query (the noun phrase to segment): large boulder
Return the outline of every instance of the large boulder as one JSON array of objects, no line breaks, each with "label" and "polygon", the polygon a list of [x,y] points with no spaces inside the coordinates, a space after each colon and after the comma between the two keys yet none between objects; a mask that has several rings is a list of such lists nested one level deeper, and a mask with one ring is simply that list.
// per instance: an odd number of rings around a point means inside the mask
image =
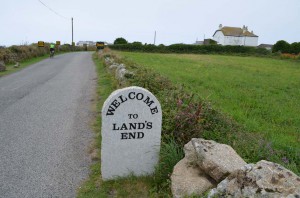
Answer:
[{"label": "large boulder", "polygon": [[183,148],[185,155],[186,160],[187,158],[187,163],[192,166],[197,166],[197,154],[195,149],[191,141],[189,142],[188,143],[184,145],[184,150]]},{"label": "large boulder", "polygon": [[0,61],[0,72],[6,71],[6,66],[4,62],[2,61]]},{"label": "large boulder", "polygon": [[216,187],[217,183],[209,176],[202,171],[195,162],[196,162],[197,158],[196,153],[191,141],[184,146],[185,158],[178,162],[174,168],[171,177],[171,188],[173,197],[178,198],[194,195],[200,195],[215,187]]},{"label": "large boulder", "polygon": [[231,197],[233,198],[250,197],[279,198],[283,197],[294,198],[300,197],[300,177],[280,165],[275,163],[262,160],[255,164],[250,164],[246,165],[241,169],[236,171],[220,183],[219,183],[217,187],[211,190],[208,197]]},{"label": "large boulder", "polygon": [[194,195],[200,195],[209,190],[215,187],[216,187],[216,182],[203,172],[198,167],[190,166],[187,159],[185,158],[184,158],[176,164],[176,165],[171,176],[171,188],[173,196],[173,197],[178,198]]},{"label": "large boulder", "polygon": [[197,155],[197,163],[202,170],[216,181],[219,182],[226,178],[226,177],[246,164],[246,162],[237,154],[233,148],[229,146],[224,144],[220,144],[214,141],[210,140],[200,139],[194,138],[191,140]]}]

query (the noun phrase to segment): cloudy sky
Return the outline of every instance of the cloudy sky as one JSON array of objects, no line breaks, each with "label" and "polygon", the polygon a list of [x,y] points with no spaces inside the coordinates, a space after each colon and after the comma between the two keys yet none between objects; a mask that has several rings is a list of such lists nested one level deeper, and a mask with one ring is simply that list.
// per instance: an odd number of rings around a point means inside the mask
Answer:
[{"label": "cloudy sky", "polygon": [[[289,42],[300,42],[300,0],[183,0],[64,0],[1,0],[0,22],[1,26],[0,33],[0,45],[8,45],[38,42],[40,40],[50,42],[59,40],[63,43],[71,43],[71,17],[74,17],[74,42],[84,40],[113,42],[115,38],[122,37],[130,42],[137,41],[145,43],[153,43],[155,30],[157,34],[156,44],[193,43],[204,38],[212,38],[220,23],[224,26],[241,27],[245,25],[257,35],[259,36],[259,44],[262,43],[272,44],[279,40],[285,40]],[[42,2],[57,13],[54,13],[42,4]]]}]

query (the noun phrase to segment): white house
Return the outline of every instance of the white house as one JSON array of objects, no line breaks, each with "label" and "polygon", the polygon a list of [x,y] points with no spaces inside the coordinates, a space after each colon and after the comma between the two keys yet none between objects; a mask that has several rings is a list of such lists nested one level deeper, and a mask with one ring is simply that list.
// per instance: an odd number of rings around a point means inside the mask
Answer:
[{"label": "white house", "polygon": [[90,46],[94,46],[97,44],[95,42],[91,41],[79,41],[78,43],[77,41],[77,46],[81,46],[85,45]]},{"label": "white house", "polygon": [[250,46],[257,46],[258,44],[258,36],[253,33],[253,31],[249,32],[247,26],[243,26],[242,28],[236,27],[231,27],[225,26],[223,27],[221,23],[218,30],[216,30],[213,36],[213,38],[218,44],[223,45],[231,45]]}]

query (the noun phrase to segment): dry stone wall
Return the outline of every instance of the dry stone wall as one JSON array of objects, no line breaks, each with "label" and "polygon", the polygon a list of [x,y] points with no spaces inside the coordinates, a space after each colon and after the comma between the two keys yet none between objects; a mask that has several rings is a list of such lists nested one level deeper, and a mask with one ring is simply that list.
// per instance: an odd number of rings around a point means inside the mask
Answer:
[{"label": "dry stone wall", "polygon": [[114,74],[116,79],[117,79],[120,86],[121,86],[125,85],[126,81],[126,77],[134,75],[133,73],[127,70],[124,64],[120,64],[114,61],[114,59],[110,57],[106,57],[105,59],[105,63],[108,67],[110,71],[110,72]]},{"label": "dry stone wall", "polygon": [[225,197],[239,198],[246,197],[264,197],[268,198],[275,197],[300,198],[300,177],[278,164],[264,160],[260,161],[255,164],[248,164],[229,146],[224,144],[220,144],[214,141],[194,138],[184,146],[185,158],[178,163],[174,168],[171,178],[171,184],[173,196],[177,198],[194,195],[203,195],[203,193],[209,192],[208,198]]}]

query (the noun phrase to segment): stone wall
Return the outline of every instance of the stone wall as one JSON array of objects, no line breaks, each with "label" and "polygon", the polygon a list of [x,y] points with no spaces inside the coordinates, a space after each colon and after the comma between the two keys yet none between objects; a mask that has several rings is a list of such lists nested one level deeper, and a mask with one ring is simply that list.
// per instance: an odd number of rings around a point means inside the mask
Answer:
[{"label": "stone wall", "polygon": [[214,141],[194,138],[184,146],[185,158],[180,161],[174,168],[171,178],[171,185],[173,196],[177,198],[195,195],[203,196],[206,192],[207,197],[232,197],[236,198],[249,197],[263,197],[267,198],[280,197],[300,198],[300,177],[278,164],[262,160],[254,164],[248,164],[229,146],[224,144],[220,144]]},{"label": "stone wall", "polygon": [[[120,64],[115,61],[112,57],[105,57],[104,59],[106,66],[108,66],[109,71],[114,74],[116,79],[121,87],[125,85],[126,83],[126,78],[131,78],[129,77],[134,75],[134,74],[126,69],[124,64]],[[102,53],[101,51],[100,53]]]}]

